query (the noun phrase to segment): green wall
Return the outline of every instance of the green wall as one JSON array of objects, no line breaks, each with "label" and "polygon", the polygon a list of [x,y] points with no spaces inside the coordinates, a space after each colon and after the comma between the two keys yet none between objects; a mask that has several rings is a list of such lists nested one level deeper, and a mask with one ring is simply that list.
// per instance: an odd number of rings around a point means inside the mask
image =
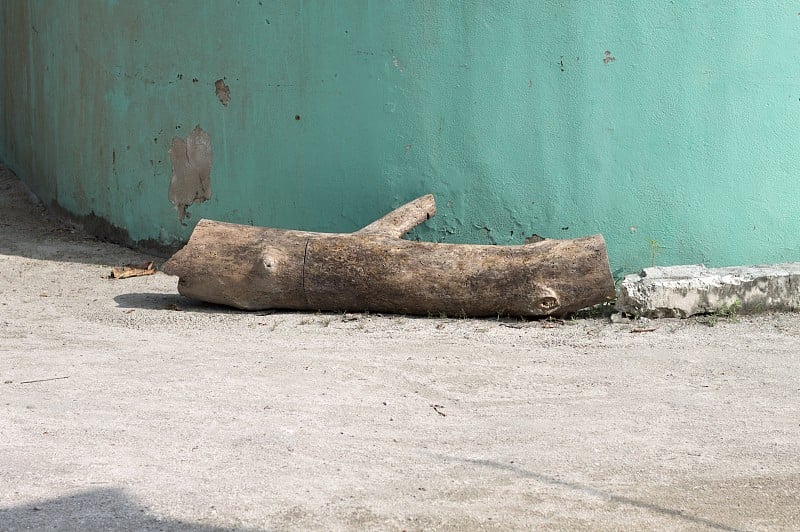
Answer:
[{"label": "green wall", "polygon": [[[651,264],[704,263],[713,266],[800,260],[800,8],[795,1],[626,1],[486,0],[464,1],[140,0],[1,1],[0,154],[43,198],[79,215],[93,213],[126,230],[133,240],[156,239],[166,244],[184,240],[200,217],[269,226],[328,231],[351,231],[419,194],[434,192],[440,213],[411,237],[435,241],[512,244],[533,233],[562,239],[600,232],[607,238],[613,270],[630,272]],[[183,226],[167,196],[172,172],[168,150],[174,136],[186,137],[197,124],[210,134],[213,148],[212,199],[191,208]],[[224,78],[231,100],[223,106],[215,93],[214,81]]]}]

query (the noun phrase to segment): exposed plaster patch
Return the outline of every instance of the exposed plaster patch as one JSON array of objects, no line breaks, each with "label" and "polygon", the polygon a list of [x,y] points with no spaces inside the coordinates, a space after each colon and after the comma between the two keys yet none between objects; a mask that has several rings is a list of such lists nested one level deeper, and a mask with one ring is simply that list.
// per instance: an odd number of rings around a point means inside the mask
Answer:
[{"label": "exposed plaster patch", "polygon": [[190,215],[186,210],[188,206],[205,201],[211,198],[210,172],[212,159],[212,149],[210,135],[197,125],[185,140],[177,137],[173,138],[169,152],[172,163],[173,171],[169,191],[169,200],[177,208],[180,220]]},{"label": "exposed plaster patch", "polygon": [[534,233],[530,236],[525,238],[524,241],[525,244],[532,244],[540,242],[546,240],[546,238]]},{"label": "exposed plaster patch", "polygon": [[395,69],[402,73],[405,71],[405,70],[404,66],[400,63],[399,59],[393,54],[392,57],[392,63]]},{"label": "exposed plaster patch", "polygon": [[215,89],[216,95],[220,102],[226,107],[230,99],[230,88],[225,84],[224,79],[218,79],[215,83]]}]

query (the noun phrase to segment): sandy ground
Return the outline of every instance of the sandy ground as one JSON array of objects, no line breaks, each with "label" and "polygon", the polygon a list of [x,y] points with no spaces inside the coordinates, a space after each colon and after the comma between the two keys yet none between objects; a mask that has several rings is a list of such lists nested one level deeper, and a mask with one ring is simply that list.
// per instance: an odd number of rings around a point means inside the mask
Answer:
[{"label": "sandy ground", "polygon": [[192,302],[176,295],[176,278],[161,274],[124,280],[106,279],[112,266],[152,258],[96,240],[47,217],[10,174],[0,174],[0,530],[582,530],[790,530],[800,528],[800,316],[786,313],[728,319],[615,323],[603,319],[545,322],[419,318],[357,314],[247,313]]}]

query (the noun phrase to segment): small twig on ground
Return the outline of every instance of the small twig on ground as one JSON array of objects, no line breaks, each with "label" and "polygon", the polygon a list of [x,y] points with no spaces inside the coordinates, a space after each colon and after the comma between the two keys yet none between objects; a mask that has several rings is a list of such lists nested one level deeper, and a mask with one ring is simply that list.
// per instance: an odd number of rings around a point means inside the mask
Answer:
[{"label": "small twig on ground", "polygon": [[40,379],[25,381],[21,381],[17,384],[23,384],[36,383],[56,380],[67,379],[70,377],[68,376],[63,376],[61,377],[56,377],[50,378]]},{"label": "small twig on ground", "polygon": [[436,413],[443,417],[446,417],[446,414],[440,410],[438,409],[442,409],[445,408],[444,405],[431,404],[430,406],[433,408]]},{"label": "small twig on ground", "polygon": [[658,328],[655,327],[651,328],[635,328],[631,330],[630,329],[630,333],[639,333],[652,332],[658,330],[656,329]]}]

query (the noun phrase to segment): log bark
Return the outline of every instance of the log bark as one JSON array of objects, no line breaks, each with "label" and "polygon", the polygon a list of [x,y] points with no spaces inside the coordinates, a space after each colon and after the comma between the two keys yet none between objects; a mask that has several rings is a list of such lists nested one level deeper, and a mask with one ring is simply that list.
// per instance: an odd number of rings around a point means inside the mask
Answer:
[{"label": "log bark", "polygon": [[431,194],[412,201],[353,234],[335,234],[253,227],[201,219],[186,245],[162,266],[166,273],[179,276],[178,290],[182,295],[195,299],[250,310],[274,308],[322,311],[366,311],[426,315],[477,316],[561,316],[613,298],[615,291],[602,235],[566,240],[547,240],[519,246],[466,245],[406,241],[400,237],[435,214],[435,204]]}]

